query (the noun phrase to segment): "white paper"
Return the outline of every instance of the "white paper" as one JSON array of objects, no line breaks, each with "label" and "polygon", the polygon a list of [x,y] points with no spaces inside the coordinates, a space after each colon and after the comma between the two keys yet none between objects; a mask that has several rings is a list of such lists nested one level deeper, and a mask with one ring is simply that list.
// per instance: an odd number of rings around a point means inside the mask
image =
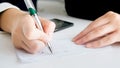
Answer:
[{"label": "white paper", "polygon": [[106,52],[110,52],[112,50],[111,46],[109,46],[102,48],[90,49],[92,48],[85,48],[84,45],[78,45],[74,44],[71,40],[67,39],[61,40],[63,39],[59,40],[61,39],[57,40],[54,40],[51,42],[52,46],[51,45],[53,52],[53,54],[51,54],[48,52],[48,48],[46,47],[43,51],[36,54],[30,54],[25,52],[21,50],[16,49],[16,54],[18,58],[21,62],[32,62],[39,61],[43,60],[47,58],[48,59],[53,59],[57,57],[62,57],[69,56],[67,57],[74,55],[84,55],[82,54],[86,55],[85,54],[93,53],[96,54],[94,53],[99,54],[97,53],[101,54]]}]

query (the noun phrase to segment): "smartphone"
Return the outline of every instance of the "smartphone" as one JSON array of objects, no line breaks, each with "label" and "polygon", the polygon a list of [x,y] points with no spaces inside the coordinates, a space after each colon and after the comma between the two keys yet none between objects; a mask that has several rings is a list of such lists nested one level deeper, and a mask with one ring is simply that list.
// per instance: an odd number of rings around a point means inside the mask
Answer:
[{"label": "smartphone", "polygon": [[56,27],[54,32],[55,32],[68,28],[73,26],[74,24],[71,22],[66,21],[54,18],[55,19],[49,19],[52,21],[56,24]]}]

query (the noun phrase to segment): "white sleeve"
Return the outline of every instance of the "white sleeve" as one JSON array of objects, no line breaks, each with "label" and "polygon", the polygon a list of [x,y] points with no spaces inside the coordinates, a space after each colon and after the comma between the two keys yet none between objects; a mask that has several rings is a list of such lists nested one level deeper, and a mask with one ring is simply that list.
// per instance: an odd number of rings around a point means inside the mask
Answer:
[{"label": "white sleeve", "polygon": [[2,2],[4,3],[0,3],[0,12],[2,12],[10,8],[14,8],[19,9],[19,8],[7,2]]}]

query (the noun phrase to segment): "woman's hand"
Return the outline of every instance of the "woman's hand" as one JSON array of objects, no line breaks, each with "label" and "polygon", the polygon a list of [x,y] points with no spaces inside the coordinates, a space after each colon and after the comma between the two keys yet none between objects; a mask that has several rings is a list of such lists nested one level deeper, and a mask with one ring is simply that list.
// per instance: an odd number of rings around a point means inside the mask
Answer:
[{"label": "woman's hand", "polygon": [[108,12],[94,21],[86,28],[75,37],[73,38],[73,42],[74,42],[79,45],[84,44],[85,44],[85,47],[93,48],[102,47],[118,42],[120,42],[120,15],[114,12],[110,11]]},{"label": "woman's hand", "polygon": [[[40,18],[41,24],[42,22],[44,32],[40,30],[37,27],[36,29],[36,25],[34,19],[34,18],[27,13],[20,10],[12,9],[8,9],[10,10],[5,11],[2,16],[1,28],[7,32],[10,32],[12,37],[13,44],[14,44],[16,48],[22,49],[30,53],[35,53],[41,50],[45,47],[45,43],[51,40],[55,27],[55,24],[52,22],[46,19],[42,18]],[[12,15],[10,14],[11,12],[12,14]]]}]

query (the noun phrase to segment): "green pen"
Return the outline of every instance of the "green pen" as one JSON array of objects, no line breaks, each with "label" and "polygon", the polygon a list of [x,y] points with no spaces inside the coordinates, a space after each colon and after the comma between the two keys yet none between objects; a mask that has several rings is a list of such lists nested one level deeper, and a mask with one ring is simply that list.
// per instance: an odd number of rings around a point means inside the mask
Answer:
[{"label": "green pen", "polygon": [[[37,12],[34,6],[32,1],[30,0],[24,0],[25,3],[27,8],[28,8],[28,10],[30,14],[31,15],[35,18],[36,22],[37,28],[43,31],[44,31],[41,23],[37,14]],[[51,53],[53,53],[51,48],[50,45],[51,45],[48,41],[47,46],[48,44],[48,49],[49,49]]]}]

